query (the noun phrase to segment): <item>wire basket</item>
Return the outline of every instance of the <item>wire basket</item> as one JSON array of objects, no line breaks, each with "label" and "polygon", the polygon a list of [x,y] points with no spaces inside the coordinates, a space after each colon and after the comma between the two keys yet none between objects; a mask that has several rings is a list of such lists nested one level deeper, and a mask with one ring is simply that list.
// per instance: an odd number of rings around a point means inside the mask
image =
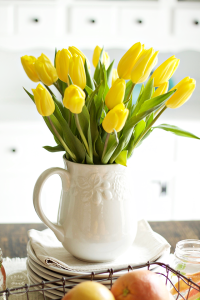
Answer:
[{"label": "wire basket", "polygon": [[[170,266],[163,263],[155,262],[148,263],[140,265],[130,266],[130,265],[126,268],[114,269],[110,269],[104,270],[100,272],[93,272],[87,275],[83,275],[73,276],[65,278],[65,277],[51,281],[43,281],[37,284],[25,285],[20,287],[9,289],[3,290],[5,291],[0,291],[0,299],[8,299],[12,295],[16,295],[26,294],[27,300],[29,300],[29,294],[35,292],[39,292],[43,294],[43,299],[45,300],[48,293],[56,288],[50,286],[52,283],[57,285],[56,289],[59,289],[63,293],[63,297],[67,293],[66,289],[71,289],[79,283],[74,283],[72,279],[80,279],[82,278],[90,280],[94,280],[103,284],[106,280],[110,282],[110,289],[113,284],[113,281],[120,277],[115,275],[119,272],[127,270],[127,272],[137,269],[145,268],[149,271],[151,266],[155,268],[156,266],[156,271],[151,270],[160,275],[161,275],[166,285],[170,288],[174,287],[176,294],[173,299],[181,299],[188,300],[191,290],[191,289],[200,293],[200,286],[189,278],[188,278],[172,268]],[[187,289],[184,289],[184,294],[180,290],[181,282],[187,285]],[[107,275],[103,278],[96,278],[96,275]],[[55,295],[55,299],[61,299],[63,298]]]}]

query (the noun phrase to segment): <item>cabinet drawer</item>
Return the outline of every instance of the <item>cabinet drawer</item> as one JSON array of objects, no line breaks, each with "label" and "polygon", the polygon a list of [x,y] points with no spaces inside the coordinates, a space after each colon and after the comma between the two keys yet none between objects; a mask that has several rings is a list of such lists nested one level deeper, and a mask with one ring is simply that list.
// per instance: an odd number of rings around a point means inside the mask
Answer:
[{"label": "cabinet drawer", "polygon": [[53,6],[39,6],[41,5],[34,6],[30,5],[28,6],[20,6],[18,9],[17,13],[18,31],[19,34],[23,34],[26,33],[30,35],[33,34],[42,34],[49,35],[55,32],[56,26],[56,8]]},{"label": "cabinet drawer", "polygon": [[199,36],[200,32],[200,10],[196,9],[177,9],[176,11],[175,9],[174,20],[174,31],[176,35],[182,36],[186,36],[187,34],[190,36],[195,36],[193,35]]},{"label": "cabinet drawer", "polygon": [[13,6],[9,5],[0,5],[0,35],[5,35],[14,33],[13,32],[14,25],[13,22],[14,18],[13,14],[14,14]]},{"label": "cabinet drawer", "polygon": [[137,9],[131,8],[126,8],[121,10],[120,17],[120,32],[122,33],[143,34],[148,35],[146,34],[154,35],[159,33],[157,32],[166,32],[167,30],[167,14],[164,13],[163,10],[159,9],[143,9],[135,8]]},{"label": "cabinet drawer", "polygon": [[84,7],[72,7],[70,11],[70,31],[71,33],[80,34],[88,34],[92,33],[96,35],[97,34],[107,34],[112,33],[114,28],[115,28],[114,19],[114,15],[111,8],[97,7],[88,7],[82,6]]}]

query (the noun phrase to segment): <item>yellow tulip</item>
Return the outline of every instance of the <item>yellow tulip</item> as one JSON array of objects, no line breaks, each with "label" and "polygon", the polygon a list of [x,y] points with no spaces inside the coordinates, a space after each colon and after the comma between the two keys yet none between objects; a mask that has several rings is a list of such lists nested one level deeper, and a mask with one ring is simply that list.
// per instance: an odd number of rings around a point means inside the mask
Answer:
[{"label": "yellow tulip", "polygon": [[177,108],[181,106],[187,101],[188,101],[192,94],[194,90],[196,85],[196,81],[193,79],[189,77],[186,77],[182,80],[175,86],[170,90],[172,90],[176,89],[176,92],[169,98],[165,104],[168,108],[173,108],[173,109]]},{"label": "yellow tulip", "polygon": [[104,129],[107,133],[111,133],[115,130],[114,129],[118,132],[121,131],[125,124],[128,117],[129,111],[122,102],[121,104],[116,105],[113,109],[108,112],[104,119],[102,123],[102,125]]},{"label": "yellow tulip", "polygon": [[124,79],[127,80],[131,79],[131,72],[135,64],[138,59],[140,54],[143,50],[144,49],[144,45],[140,45],[142,44],[139,42],[135,44],[124,54],[124,55],[119,62],[118,65],[117,69],[119,77]]},{"label": "yellow tulip", "polygon": [[78,86],[82,89],[84,89],[86,85],[86,76],[83,61],[81,57],[75,54],[74,54],[72,58],[70,59],[69,68],[69,74],[72,80],[73,84],[77,85]]},{"label": "yellow tulip", "polygon": [[53,100],[49,92],[39,83],[36,88],[37,89],[32,89],[34,96],[34,100],[38,111],[40,115],[45,116],[49,116],[53,113],[55,109],[55,105]]},{"label": "yellow tulip", "polygon": [[163,84],[163,83],[168,81],[172,76],[176,70],[179,64],[180,60],[176,58],[175,59],[175,55],[173,55],[164,62],[156,69],[152,75],[152,77],[154,80],[154,86],[157,87]]},{"label": "yellow tulip", "polygon": [[112,87],[114,83],[119,77],[118,74],[117,69],[113,69],[112,74]]},{"label": "yellow tulip", "polygon": [[85,64],[85,60],[87,60],[87,64],[89,69],[90,69],[90,65],[89,61],[86,57],[79,49],[74,46],[69,46],[68,49],[74,57],[75,54],[81,56],[82,59],[84,64]]},{"label": "yellow tulip", "polygon": [[168,81],[159,86],[153,94],[152,98],[159,96],[166,93],[168,90],[169,82]]},{"label": "yellow tulip", "polygon": [[30,79],[34,82],[36,82],[40,81],[40,80],[35,70],[35,64],[36,58],[32,56],[28,56],[26,55],[21,57],[21,62],[24,69],[24,70],[29,78]]},{"label": "yellow tulip", "polygon": [[106,95],[105,99],[105,103],[109,110],[113,109],[115,106],[123,102],[124,96],[125,95],[126,83],[124,79],[120,79],[118,78],[115,82],[113,86],[110,89]]},{"label": "yellow tulip", "polygon": [[82,109],[85,104],[85,94],[81,88],[73,84],[66,88],[65,91],[63,101],[63,105],[67,108],[73,113],[78,114],[82,112]]},{"label": "yellow tulip", "polygon": [[41,56],[36,59],[35,64],[35,69],[37,74],[39,78],[45,85],[49,86],[51,85],[58,80],[58,76],[56,70],[47,56],[42,53]]},{"label": "yellow tulip", "polygon": [[60,50],[62,51],[59,50],[56,55],[56,69],[59,79],[63,81],[64,82],[68,83],[68,78],[69,62],[72,56],[72,55],[69,50],[65,49]]},{"label": "yellow tulip", "polygon": [[158,51],[155,52],[153,48],[149,48],[151,49],[145,50],[143,51],[142,55],[141,55],[132,69],[131,75],[131,79],[134,84],[141,83],[143,83],[149,76],[151,72],[157,61],[157,59]]},{"label": "yellow tulip", "polygon": [[[96,68],[96,67],[98,63],[99,59],[99,58],[102,50],[103,49],[98,46],[96,46],[93,53],[93,59],[92,59],[94,67]],[[110,62],[110,58],[107,52],[103,51],[103,65],[104,63],[106,70],[109,66]]]}]

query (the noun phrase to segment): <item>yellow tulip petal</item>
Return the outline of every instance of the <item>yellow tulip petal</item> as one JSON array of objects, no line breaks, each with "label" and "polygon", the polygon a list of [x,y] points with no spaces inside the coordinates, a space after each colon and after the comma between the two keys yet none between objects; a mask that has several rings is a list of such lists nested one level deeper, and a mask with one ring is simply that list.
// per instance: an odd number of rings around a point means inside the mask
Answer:
[{"label": "yellow tulip petal", "polygon": [[122,103],[124,98],[126,86],[126,83],[124,79],[120,79],[118,78],[108,92],[105,98],[105,103],[109,110],[113,108],[118,104]]},{"label": "yellow tulip petal", "polygon": [[49,116],[54,113],[55,108],[55,104],[49,92],[40,84],[35,88],[37,89],[32,89],[34,95],[34,99],[36,106],[37,109],[40,115],[45,116]]},{"label": "yellow tulip petal", "polygon": [[81,89],[80,87],[73,84],[66,88],[65,91],[63,101],[63,105],[67,108],[73,113],[79,114],[80,112],[81,114],[82,109],[85,104],[85,94]]},{"label": "yellow tulip petal", "polygon": [[36,58],[32,56],[28,56],[26,55],[21,57],[21,62],[24,69],[26,73],[29,78],[30,79],[34,82],[36,82],[40,81],[40,80],[35,70],[35,64]]},{"label": "yellow tulip petal", "polygon": [[168,90],[169,82],[168,81],[159,86],[153,94],[152,98],[159,96],[166,93]]}]

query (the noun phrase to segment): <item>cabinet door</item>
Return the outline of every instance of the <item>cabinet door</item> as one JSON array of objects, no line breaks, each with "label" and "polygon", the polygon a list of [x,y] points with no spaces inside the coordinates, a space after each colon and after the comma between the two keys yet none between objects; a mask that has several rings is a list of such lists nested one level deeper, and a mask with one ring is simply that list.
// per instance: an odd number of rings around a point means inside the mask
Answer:
[{"label": "cabinet door", "polygon": [[94,6],[87,6],[89,7],[84,6],[80,7],[81,6],[78,7],[72,7],[70,10],[70,32],[76,34],[91,34],[95,35],[90,37],[93,38],[91,37],[97,38],[98,34],[105,34],[105,32],[108,34],[114,32],[116,27],[114,14],[111,8],[102,6],[97,7],[99,6],[92,7]]},{"label": "cabinet door", "polygon": [[48,5],[49,6],[40,5],[38,4],[37,6],[29,5],[28,6],[24,5],[19,6],[17,12],[18,33],[21,34],[26,34],[30,35],[32,34],[47,35],[51,35],[56,32],[56,6]]},{"label": "cabinet door", "polygon": [[14,27],[14,21],[13,23],[14,17],[14,10],[12,5],[6,5],[0,4],[0,35],[8,35],[13,33]]},{"label": "cabinet door", "polygon": [[[48,152],[42,147],[45,145],[55,146],[54,139],[44,123],[32,124],[25,122],[21,124],[5,124],[0,126],[0,137],[1,141],[0,154],[0,201],[1,209],[4,213],[0,217],[0,223],[32,223],[40,221],[34,209],[32,199],[33,191],[36,181],[42,172],[47,169],[53,167],[64,167],[62,157],[65,152],[53,153]],[[42,205],[46,214],[52,221],[56,221],[56,218],[61,190],[61,182],[59,176],[52,176],[44,186],[42,194]]]},{"label": "cabinet door", "polygon": [[169,21],[167,15],[167,13],[163,10],[155,8],[147,8],[149,9],[143,8],[144,9],[136,8],[123,8],[120,12],[120,31],[122,34],[126,33],[130,33],[138,35],[141,34],[153,36],[156,32],[157,34],[161,32],[162,32],[162,34],[166,33],[169,29]]},{"label": "cabinet door", "polygon": [[174,15],[174,31],[176,35],[184,37],[187,35],[190,36],[194,36],[198,37],[200,33],[200,9],[176,9]]}]

